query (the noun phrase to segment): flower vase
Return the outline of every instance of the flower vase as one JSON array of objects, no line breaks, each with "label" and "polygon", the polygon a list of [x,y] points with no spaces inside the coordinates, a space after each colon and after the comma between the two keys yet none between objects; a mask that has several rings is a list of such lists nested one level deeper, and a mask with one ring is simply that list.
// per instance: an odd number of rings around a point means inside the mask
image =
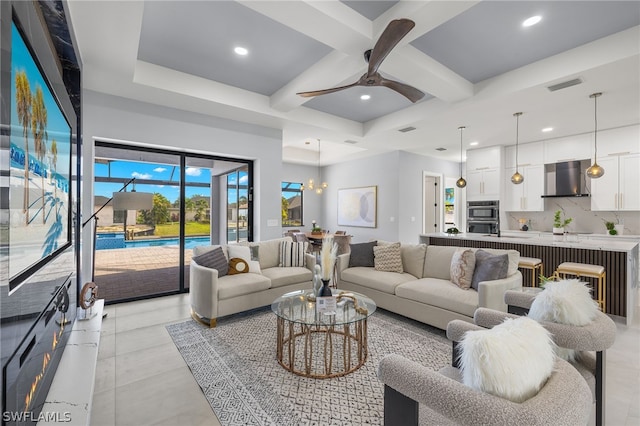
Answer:
[{"label": "flower vase", "polygon": [[316,297],[329,297],[333,295],[329,286],[331,280],[329,279],[322,279],[322,286],[318,292]]},{"label": "flower vase", "polygon": [[558,242],[560,242],[564,240],[564,227],[559,227],[561,228],[555,227],[553,227],[553,241]]}]

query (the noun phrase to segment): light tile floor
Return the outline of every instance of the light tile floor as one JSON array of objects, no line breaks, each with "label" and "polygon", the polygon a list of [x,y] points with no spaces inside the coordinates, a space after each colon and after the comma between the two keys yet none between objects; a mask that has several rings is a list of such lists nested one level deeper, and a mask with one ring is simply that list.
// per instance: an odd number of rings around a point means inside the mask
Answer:
[{"label": "light tile floor", "polygon": [[[104,309],[108,314],[103,323],[91,415],[91,426],[158,425],[216,425],[220,424],[164,327],[170,323],[180,322],[189,318],[188,295],[184,294],[109,306]],[[616,343],[607,351],[606,426],[640,426],[640,319],[631,327],[618,324]]]}]

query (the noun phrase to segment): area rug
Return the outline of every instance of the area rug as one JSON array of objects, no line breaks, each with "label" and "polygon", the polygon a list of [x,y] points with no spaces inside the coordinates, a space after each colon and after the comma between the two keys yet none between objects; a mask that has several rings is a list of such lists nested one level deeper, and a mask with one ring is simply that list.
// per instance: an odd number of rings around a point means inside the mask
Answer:
[{"label": "area rug", "polygon": [[223,426],[248,425],[383,425],[383,385],[377,378],[378,363],[387,354],[398,353],[436,371],[451,362],[451,345],[442,331],[379,309],[368,319],[369,357],[364,366],[349,375],[330,379],[311,379],[292,374],[279,365],[276,359],[276,319],[271,310],[267,308],[225,318],[219,321],[216,328],[210,329],[192,320],[167,326],[168,331],[219,420]]}]

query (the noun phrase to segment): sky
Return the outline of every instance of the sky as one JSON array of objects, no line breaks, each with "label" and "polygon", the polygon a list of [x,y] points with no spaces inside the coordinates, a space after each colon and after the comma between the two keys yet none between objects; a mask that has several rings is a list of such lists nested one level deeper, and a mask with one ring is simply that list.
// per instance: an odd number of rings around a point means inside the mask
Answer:
[{"label": "sky", "polygon": [[[159,185],[134,184],[136,191],[143,192],[160,193],[172,203],[178,199],[179,195],[180,166],[141,162],[121,161],[112,161],[108,164],[94,163],[96,177],[105,177],[109,176],[126,179],[135,178],[144,180],[148,179],[169,181],[175,184]],[[211,174],[209,169],[203,168],[187,167],[185,171],[187,184],[191,182],[209,184],[211,180]],[[123,186],[118,183],[107,183],[95,182],[94,187],[95,195],[110,198],[113,192],[117,191]],[[187,186],[184,191],[187,198],[197,195],[209,196],[209,189],[204,187],[193,187]],[[228,202],[231,203],[235,202],[236,195],[235,191],[229,191]],[[246,172],[241,172],[240,184],[248,182]],[[237,178],[235,174],[228,179],[229,184],[235,184]],[[246,191],[241,191],[239,195],[246,195]],[[126,190],[133,189],[131,185]]]}]

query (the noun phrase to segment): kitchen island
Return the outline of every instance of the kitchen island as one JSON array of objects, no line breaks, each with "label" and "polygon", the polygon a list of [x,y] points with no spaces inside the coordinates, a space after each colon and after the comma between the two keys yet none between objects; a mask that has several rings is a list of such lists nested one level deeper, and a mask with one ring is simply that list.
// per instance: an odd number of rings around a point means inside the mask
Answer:
[{"label": "kitchen island", "polygon": [[451,235],[443,233],[420,234],[419,242],[434,245],[485,248],[514,249],[520,252],[521,256],[538,258],[542,260],[544,265],[543,275],[548,276],[553,274],[559,264],[563,262],[573,262],[605,266],[606,273],[606,313],[620,318],[629,325],[638,313],[638,265],[639,245],[637,241],[626,239],[605,238],[601,239],[577,235],[572,236],[573,241],[554,241],[551,235],[539,234],[533,237],[509,233],[500,237],[493,235],[466,233]]}]

